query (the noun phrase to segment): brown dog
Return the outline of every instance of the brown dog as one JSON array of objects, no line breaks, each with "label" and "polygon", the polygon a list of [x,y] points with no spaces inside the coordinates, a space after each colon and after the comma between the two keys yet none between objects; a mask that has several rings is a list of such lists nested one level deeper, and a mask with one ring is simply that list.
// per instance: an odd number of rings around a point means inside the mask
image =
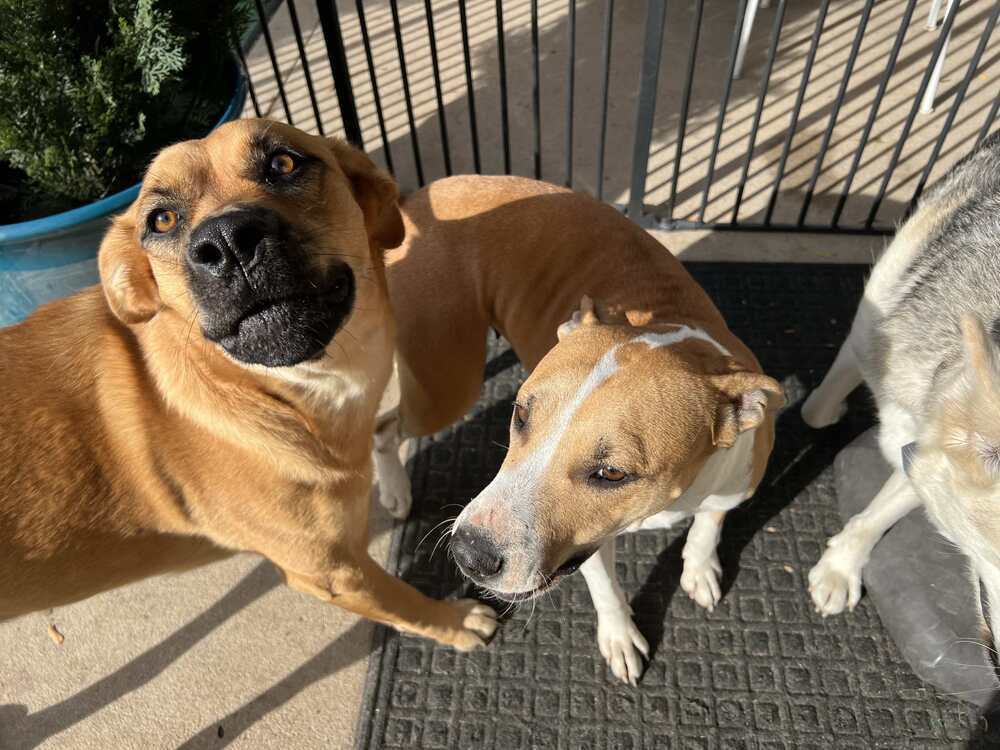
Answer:
[{"label": "brown dog", "polygon": [[482,643],[496,629],[493,611],[473,601],[432,601],[381,569],[366,552],[373,421],[392,366],[393,332],[385,291],[383,249],[400,244],[403,234],[394,182],[354,148],[279,124],[246,120],[225,125],[204,139],[171,146],[155,158],[135,203],[114,221],[99,250],[101,285],[43,307],[23,323],[0,331],[0,620],[78,600],[144,577],[193,567],[241,550],[258,551],[280,566],[291,586],[370,618],[467,650]]},{"label": "brown dog", "polygon": [[432,433],[461,418],[480,394],[488,328],[500,330],[531,373],[518,392],[511,420],[509,449],[498,475],[458,516],[451,529],[450,551],[464,573],[497,597],[515,603],[536,597],[579,567],[598,611],[598,646],[618,678],[635,683],[648,645],[634,624],[614,570],[615,537],[625,531],[670,527],[693,517],[683,553],[682,589],[710,611],[720,599],[718,544],[725,513],[752,496],[763,475],[773,442],[775,414],[784,401],[781,385],[763,373],[753,354],[729,329],[713,302],[669,251],[614,209],[578,193],[524,178],[464,176],[439,180],[403,201],[406,242],[388,253],[387,281],[398,327],[397,356],[401,396],[398,411],[380,417],[376,457],[384,505],[398,517],[410,509],[409,487],[397,451],[399,439]]}]

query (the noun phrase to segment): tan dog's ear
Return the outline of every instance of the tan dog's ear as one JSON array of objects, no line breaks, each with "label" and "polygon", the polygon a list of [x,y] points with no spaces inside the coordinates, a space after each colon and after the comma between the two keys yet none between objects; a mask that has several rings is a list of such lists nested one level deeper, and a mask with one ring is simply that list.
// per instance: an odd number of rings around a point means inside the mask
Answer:
[{"label": "tan dog's ear", "polygon": [[653,321],[653,312],[646,310],[640,310],[630,309],[625,311],[625,317],[628,324],[634,327],[643,327],[652,325]]},{"label": "tan dog's ear", "polygon": [[772,378],[761,373],[747,372],[738,372],[712,378],[719,393],[719,398],[713,430],[713,445],[725,448],[731,447],[740,433],[757,427],[763,422],[767,412],[779,408],[785,404],[785,396],[781,385]]},{"label": "tan dog's ear", "polygon": [[152,318],[160,308],[161,304],[157,285],[145,251],[137,243],[131,226],[123,217],[117,217],[106,234],[99,250],[98,262],[101,281],[105,296],[112,311],[118,319],[127,324],[143,323]]},{"label": "tan dog's ear", "polygon": [[362,210],[370,241],[380,248],[387,249],[399,246],[404,238],[404,228],[398,205],[399,193],[397,184],[391,176],[377,167],[363,152],[338,139],[330,138],[328,142],[341,168],[350,181],[355,198]]},{"label": "tan dog's ear", "polygon": [[557,339],[560,341],[581,326],[592,326],[599,325],[603,322],[599,318],[596,306],[592,298],[585,294],[581,299],[579,310],[574,311],[570,319],[559,326],[557,330]]}]

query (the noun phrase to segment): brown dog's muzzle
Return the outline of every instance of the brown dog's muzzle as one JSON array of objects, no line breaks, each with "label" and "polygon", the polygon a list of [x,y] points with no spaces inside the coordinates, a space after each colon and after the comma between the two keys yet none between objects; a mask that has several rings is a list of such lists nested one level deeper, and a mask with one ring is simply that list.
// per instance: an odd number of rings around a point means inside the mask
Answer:
[{"label": "brown dog's muzzle", "polygon": [[354,276],[348,264],[337,261],[322,269],[310,257],[308,242],[274,211],[257,205],[240,205],[204,220],[192,233],[186,254],[186,271],[205,337],[223,347],[235,360],[272,367],[293,365],[319,356],[352,311],[355,288]]}]

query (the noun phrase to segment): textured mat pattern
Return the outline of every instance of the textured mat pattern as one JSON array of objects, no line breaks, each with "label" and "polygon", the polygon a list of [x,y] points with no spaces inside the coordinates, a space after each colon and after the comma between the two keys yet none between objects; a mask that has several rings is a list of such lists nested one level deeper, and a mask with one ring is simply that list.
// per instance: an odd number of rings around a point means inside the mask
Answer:
[{"label": "textured mat pattern", "polygon": [[[510,614],[490,648],[466,655],[381,629],[381,652],[373,660],[358,741],[362,747],[514,750],[521,748],[648,750],[663,748],[919,748],[967,746],[977,727],[964,704],[937,695],[915,678],[882,627],[873,605],[865,598],[854,613],[825,620],[813,612],[806,590],[805,575],[820,555],[826,537],[840,529],[830,467],[835,454],[873,421],[868,396],[857,393],[844,423],[817,434],[800,420],[796,402],[824,374],[847,330],[861,292],[864,268],[853,266],[693,264],[691,270],[719,305],[734,331],[754,350],[768,372],[783,381],[794,404],[780,416],[776,448],[763,486],[748,505],[730,514],[722,536],[723,599],[713,614],[699,609],[679,588],[684,530],[626,535],[619,540],[618,572],[654,654],[637,690],[616,682],[597,649],[595,615],[582,576],[573,576],[544,599]],[[466,588],[443,549],[432,555],[438,536],[432,527],[452,515],[492,479],[504,456],[512,397],[525,374],[502,341],[492,346],[483,398],[465,422],[422,443],[412,466],[415,511],[397,538],[397,565],[405,578],[433,596],[448,596]]]}]

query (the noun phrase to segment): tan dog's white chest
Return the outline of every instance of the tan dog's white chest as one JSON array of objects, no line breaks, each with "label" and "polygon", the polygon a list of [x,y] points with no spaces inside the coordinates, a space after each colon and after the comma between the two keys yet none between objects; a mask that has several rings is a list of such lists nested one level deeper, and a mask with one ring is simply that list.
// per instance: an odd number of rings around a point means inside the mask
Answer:
[{"label": "tan dog's white chest", "polygon": [[740,434],[733,446],[727,449],[719,449],[709,457],[691,485],[668,509],[637,522],[626,528],[626,532],[656,529],[668,529],[697,513],[704,512],[726,512],[736,507],[753,493],[749,486],[752,473],[753,448],[756,430],[751,430]]}]

